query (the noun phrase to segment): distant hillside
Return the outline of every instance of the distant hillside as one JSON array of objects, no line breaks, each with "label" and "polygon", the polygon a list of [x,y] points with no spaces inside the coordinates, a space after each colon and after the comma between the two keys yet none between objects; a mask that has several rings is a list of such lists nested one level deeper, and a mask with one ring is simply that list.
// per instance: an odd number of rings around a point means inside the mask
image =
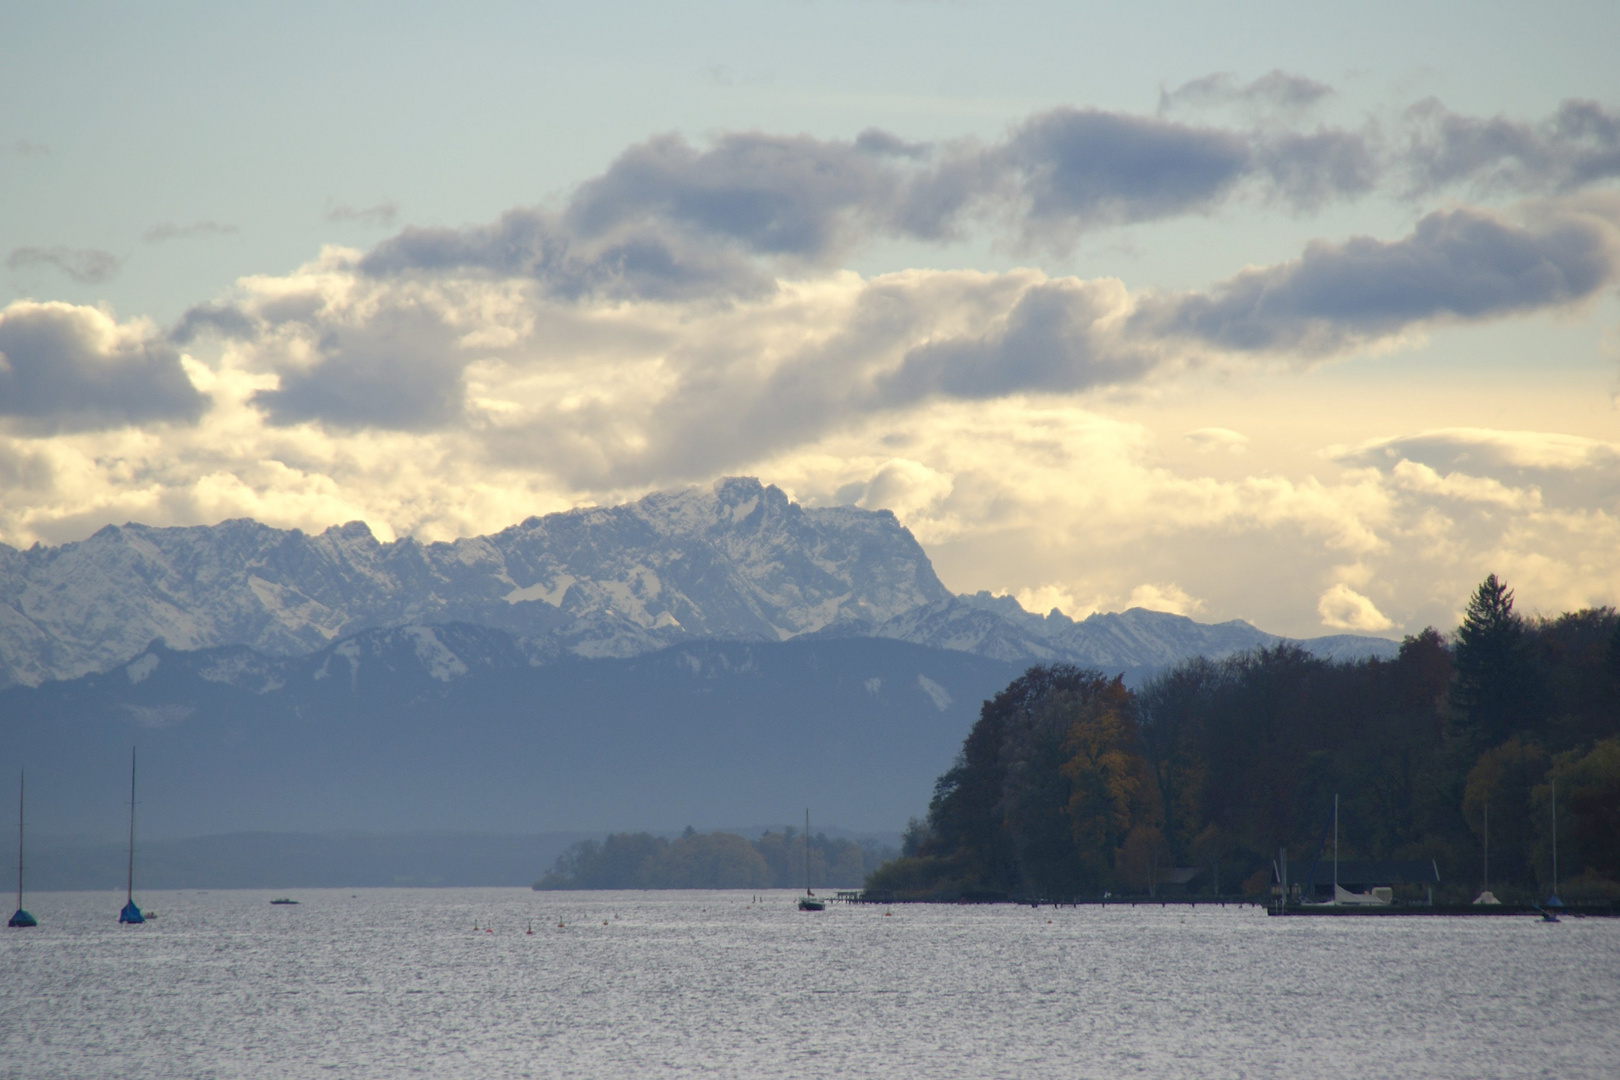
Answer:
[{"label": "distant hillside", "polygon": [[983,701],[1015,675],[1018,668],[995,660],[896,641],[803,639],[782,643],[694,642],[626,659],[570,659],[535,667],[519,640],[500,630],[455,624],[368,631],[305,656],[279,659],[240,646],[183,652],[156,645],[111,672],[0,692],[7,760],[28,766],[29,818],[42,832],[115,834],[125,820],[129,747],[140,744],[142,836],[175,837],[251,830],[524,833],[728,825],[748,821],[792,821],[811,806],[819,820],[853,829],[889,832],[926,806],[934,778],[948,766]]}]

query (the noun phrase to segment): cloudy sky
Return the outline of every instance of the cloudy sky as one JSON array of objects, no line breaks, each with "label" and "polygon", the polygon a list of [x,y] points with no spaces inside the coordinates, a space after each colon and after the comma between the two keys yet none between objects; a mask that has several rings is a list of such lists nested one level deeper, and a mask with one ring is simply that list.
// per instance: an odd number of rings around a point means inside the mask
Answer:
[{"label": "cloudy sky", "polygon": [[1367,3],[1321,15],[1296,2],[1210,5],[871,2],[514,4],[79,4],[8,3],[0,46],[0,540],[16,546],[77,540],[108,523],[196,524],[243,516],[310,531],[361,518],[380,535],[444,539],[490,531],[534,514],[747,473],[778,485],[803,504],[890,507],[924,544],[950,588],[1002,592],[1075,616],[1137,604],[1300,635],[1446,628],[1485,573],[1503,574],[1532,612],[1620,602],[1620,249],[1620,4]]}]

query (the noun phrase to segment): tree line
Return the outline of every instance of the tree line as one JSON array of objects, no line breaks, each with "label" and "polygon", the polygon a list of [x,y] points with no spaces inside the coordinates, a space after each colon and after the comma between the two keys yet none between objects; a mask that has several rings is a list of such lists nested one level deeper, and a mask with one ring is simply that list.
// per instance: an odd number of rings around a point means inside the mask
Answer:
[{"label": "tree line", "polygon": [[1488,828],[1490,889],[1505,900],[1544,896],[1552,877],[1555,790],[1560,892],[1567,898],[1620,898],[1620,617],[1608,606],[1535,619],[1514,612],[1512,591],[1493,574],[1472,594],[1463,623],[1449,638],[1432,627],[1404,639],[1395,659],[1334,663],[1285,644],[1220,660],[1191,659],[1133,690],[1097,671],[1062,665],[1032,667],[984,705],[952,768],[939,778],[925,820],[910,823],[901,856],[869,875],[866,887],[903,897],[944,899],[974,893],[1053,898],[1153,893],[1182,877],[1194,893],[1261,894],[1269,888],[1272,858],[1283,847],[1292,863],[1321,852],[1336,793],[1340,798],[1340,858],[1436,860],[1443,878],[1436,899],[1462,903],[1484,887],[1484,840]]},{"label": "tree line", "polygon": [[[753,841],[736,834],[721,832],[699,833],[689,827],[675,840],[645,832],[611,834],[604,839],[579,841],[560,855],[551,869],[533,887],[538,890],[595,889],[740,889],[803,888],[806,883],[806,846],[804,834],[789,826],[780,832],[768,831]],[[875,867],[897,854],[892,847],[830,838],[819,832],[809,838],[809,883],[812,887],[856,888]]]}]

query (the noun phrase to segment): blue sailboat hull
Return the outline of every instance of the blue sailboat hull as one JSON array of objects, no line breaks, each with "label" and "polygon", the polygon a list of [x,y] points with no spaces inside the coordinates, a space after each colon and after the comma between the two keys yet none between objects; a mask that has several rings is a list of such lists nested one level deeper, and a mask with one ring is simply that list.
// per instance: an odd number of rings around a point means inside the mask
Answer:
[{"label": "blue sailboat hull", "polygon": [[141,924],[145,922],[145,918],[136,904],[131,900],[122,909],[119,916],[119,923]]},{"label": "blue sailboat hull", "polygon": [[24,909],[19,908],[12,916],[8,924],[9,927],[19,928],[36,927],[37,923],[36,918]]}]

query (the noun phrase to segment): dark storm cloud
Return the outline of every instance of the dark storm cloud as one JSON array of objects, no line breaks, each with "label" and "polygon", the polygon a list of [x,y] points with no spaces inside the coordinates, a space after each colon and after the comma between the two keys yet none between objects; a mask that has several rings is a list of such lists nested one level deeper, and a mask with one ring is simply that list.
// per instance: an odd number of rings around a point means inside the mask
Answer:
[{"label": "dark storm cloud", "polygon": [[895,135],[877,128],[868,128],[857,136],[854,145],[857,151],[868,154],[916,159],[926,158],[933,148],[931,143],[909,143]]},{"label": "dark storm cloud", "polygon": [[981,336],[928,342],[909,351],[896,372],[882,380],[880,398],[884,404],[901,404],[935,396],[982,399],[1029,391],[1061,392],[1136,381],[1157,362],[1151,350],[1122,343],[1098,332],[1097,321],[1115,311],[1115,300],[1093,284],[1063,278],[1033,286],[1021,294],[1001,325]]},{"label": "dark storm cloud", "polygon": [[1334,199],[1355,197],[1372,191],[1380,180],[1381,164],[1377,150],[1364,134],[1326,128],[1308,133],[1286,132],[1269,136],[1256,145],[1253,164],[1269,181],[1273,195],[1300,209],[1314,209]]},{"label": "dark storm cloud", "polygon": [[170,342],[182,345],[189,343],[202,333],[211,332],[223,338],[234,340],[247,340],[253,338],[257,331],[256,323],[238,307],[230,304],[206,303],[195,305],[184,313],[169,334]]},{"label": "dark storm cloud", "polygon": [[1484,319],[1570,303],[1590,296],[1614,275],[1614,251],[1608,230],[1589,219],[1564,219],[1522,227],[1473,210],[1447,210],[1423,217],[1412,234],[1391,242],[1359,236],[1338,245],[1315,240],[1299,260],[1243,272],[1209,291],[1146,302],[1131,322],[1139,329],[1194,338],[1235,350],[1297,350],[1321,355],[1431,319]]},{"label": "dark storm cloud", "polygon": [[909,350],[897,370],[881,378],[875,401],[891,406],[931,397],[983,399],[1021,392],[1062,392],[1134,383],[1200,343],[1239,353],[1287,352],[1320,357],[1438,320],[1475,321],[1567,305],[1585,299],[1616,277],[1615,230],[1601,218],[1570,214],[1521,226],[1473,210],[1427,215],[1408,236],[1390,242],[1358,237],[1341,244],[1312,243],[1298,260],[1244,272],[1206,292],[1143,297],[1121,325],[1121,297],[1104,284],[1057,278],[1026,289],[992,330],[981,335],[933,340]]},{"label": "dark storm cloud", "polygon": [[1572,216],[1523,227],[1478,211],[1460,210],[1429,214],[1408,237],[1389,242],[1359,236],[1339,245],[1314,241],[1299,260],[1244,272],[1202,294],[1184,294],[1144,301],[1131,323],[1134,331],[1159,335],[1189,337],[1229,349],[1248,351],[1291,350],[1322,355],[1363,341],[1400,332],[1409,325],[1435,319],[1476,320],[1567,304],[1588,297],[1614,276],[1611,234],[1597,221]]},{"label": "dark storm cloud", "polygon": [[1067,225],[1142,221],[1206,209],[1244,177],[1253,165],[1248,141],[1233,132],[1197,128],[1155,119],[1099,111],[1062,108],[1035,117],[1017,129],[999,154],[1028,204],[1028,228],[1038,229],[1061,223]]},{"label": "dark storm cloud", "polygon": [[111,278],[122,266],[122,259],[108,252],[97,249],[76,249],[59,246],[50,248],[27,246],[12,250],[6,260],[6,267],[15,270],[25,270],[45,268],[55,269],[79,284],[98,284]]},{"label": "dark storm cloud", "polygon": [[662,136],[629,148],[600,176],[583,184],[561,212],[519,209],[507,212],[493,225],[468,229],[410,229],[372,250],[361,267],[375,275],[469,267],[540,280],[555,296],[591,295],[676,300],[709,295],[757,295],[770,290],[773,278],[756,263],[759,258],[821,266],[848,249],[858,226],[884,231],[902,181],[902,164],[926,151],[879,132],[866,132],[853,144],[749,133],[726,135],[701,152],[677,136]]},{"label": "dark storm cloud", "polygon": [[460,229],[409,229],[371,250],[361,268],[375,276],[469,268],[537,279],[554,295],[681,299],[707,295],[755,295],[770,290],[777,270],[829,266],[857,243],[876,235],[937,241],[955,238],[973,220],[1017,218],[1027,241],[1063,244],[1082,228],[1153,219],[1210,208],[1247,177],[1278,175],[1280,191],[1338,189],[1344,184],[1307,181],[1303,171],[1328,168],[1341,175],[1351,154],[1315,143],[1279,144],[1262,160],[1250,140],[1237,133],[1094,110],[1059,109],[1030,119],[1000,145],[922,145],[873,129],[848,142],[747,133],[725,135],[703,150],[674,135],[655,138],[627,149],[604,174],[581,185],[561,210],[517,209],[488,226]]},{"label": "dark storm cloud", "polygon": [[1426,194],[1449,187],[1466,186],[1488,192],[1525,193],[1568,191],[1620,177],[1620,115],[1593,101],[1566,99],[1551,117],[1532,123],[1500,117],[1479,118],[1453,113],[1431,99],[1408,110],[1407,145],[1400,150],[1400,162],[1409,177],[1411,194]]},{"label": "dark storm cloud", "polygon": [[319,340],[317,361],[310,367],[282,367],[278,389],[255,392],[251,403],[265,412],[271,425],[285,426],[312,421],[337,429],[379,428],[397,430],[420,430],[445,426],[461,416],[464,400],[463,368],[465,363],[452,330],[433,314],[408,307],[386,308],[367,324],[331,329]]},{"label": "dark storm cloud", "polygon": [[563,219],[575,235],[593,239],[655,221],[734,244],[753,253],[819,260],[842,249],[851,215],[884,219],[895,197],[898,177],[873,154],[848,143],[753,133],[723,135],[710,149],[700,152],[676,136],[662,136],[626,150],[602,176],[587,182],[576,191]]},{"label": "dark storm cloud", "polygon": [[362,271],[380,278],[415,272],[435,273],[476,268],[499,276],[533,278],[554,296],[572,300],[595,295],[624,299],[678,300],[714,296],[750,296],[769,292],[774,283],[746,254],[731,245],[707,243],[661,221],[645,222],[600,239],[574,236],[553,213],[522,209],[505,212],[493,225],[465,229],[409,228],[370,251],[359,264]]},{"label": "dark storm cloud", "polygon": [[1172,90],[1161,89],[1158,110],[1161,115],[1183,108],[1204,108],[1223,105],[1263,106],[1291,111],[1304,111],[1333,95],[1334,91],[1331,86],[1309,78],[1274,69],[1269,73],[1244,85],[1230,73],[1217,73],[1194,79]]},{"label": "dark storm cloud", "polygon": [[1276,71],[1247,85],[1218,75],[1165,92],[1166,107],[1195,102],[1269,103],[1289,115],[1262,117],[1246,127],[1194,125],[1154,116],[1062,107],[1033,115],[997,143],[913,143],[873,128],[848,141],[749,132],[724,134],[703,148],[671,134],[633,145],[556,209],[513,209],[492,224],[462,229],[409,229],[373,248],[360,265],[377,276],[468,270],[535,279],[553,296],[673,300],[757,296],[771,291],[778,274],[830,266],[860,243],[879,236],[939,242],[960,238],[975,225],[1008,230],[1026,247],[1066,249],[1086,230],[1212,212],[1237,197],[1257,198],[1303,210],[1385,189],[1404,196],[1470,186],[1507,194],[1567,191],[1620,176],[1620,118],[1593,102],[1566,101],[1553,116],[1534,123],[1460,116],[1431,103],[1412,109],[1394,131],[1299,126],[1287,117],[1332,93],[1325,84]]},{"label": "dark storm cloud", "polygon": [[147,421],[195,422],[208,402],[190,383],[172,346],[161,340],[138,340],[119,334],[99,311],[67,305],[19,303],[0,313],[0,415],[25,431],[47,433],[111,428]]}]

